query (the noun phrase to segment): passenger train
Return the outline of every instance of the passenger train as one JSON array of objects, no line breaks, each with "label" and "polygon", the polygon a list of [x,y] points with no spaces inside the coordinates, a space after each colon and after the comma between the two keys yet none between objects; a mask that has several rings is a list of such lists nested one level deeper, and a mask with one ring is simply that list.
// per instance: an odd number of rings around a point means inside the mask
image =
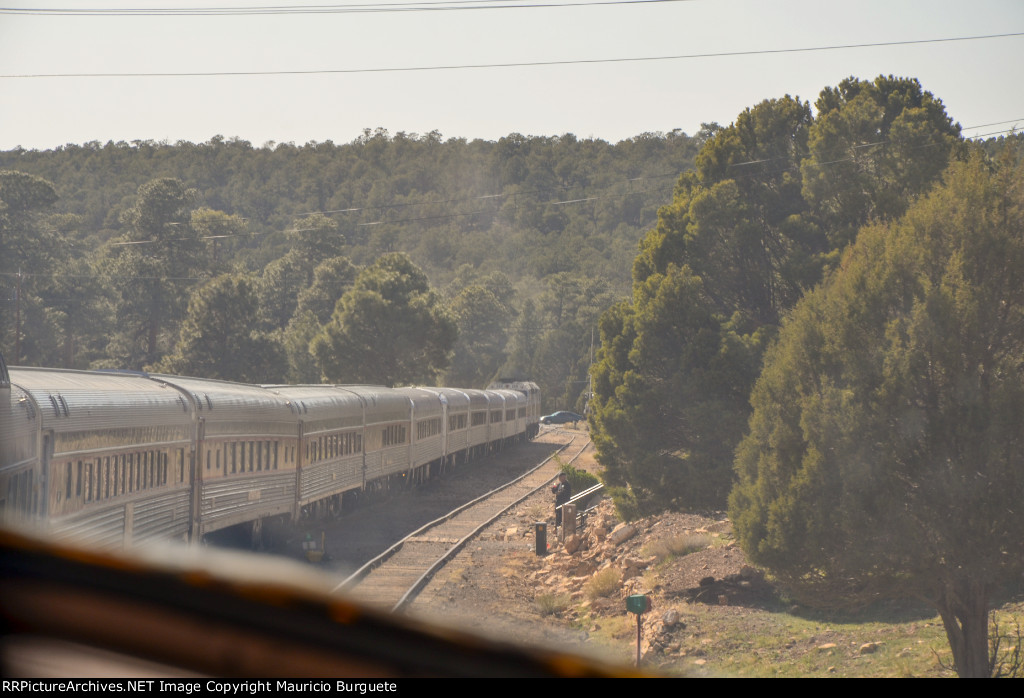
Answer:
[{"label": "passenger train", "polygon": [[130,372],[106,372],[4,367],[0,356],[0,521],[40,520],[54,537],[71,536],[103,548],[127,548],[155,539],[199,540],[211,531],[250,522],[255,532],[268,516],[296,517],[338,505],[344,493],[385,487],[396,479],[416,483],[440,472],[447,466],[537,435],[541,397],[535,383],[501,380],[485,390],[441,388],[322,385],[247,385],[215,380]]}]

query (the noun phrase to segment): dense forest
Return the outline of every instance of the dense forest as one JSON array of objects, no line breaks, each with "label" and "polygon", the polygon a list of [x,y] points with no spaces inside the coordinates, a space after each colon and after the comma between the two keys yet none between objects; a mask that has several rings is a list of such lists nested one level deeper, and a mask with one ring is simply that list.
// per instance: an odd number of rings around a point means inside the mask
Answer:
[{"label": "dense forest", "polygon": [[[644,134],[616,144],[567,136],[544,138],[514,134],[495,142],[368,130],[352,143],[263,144],[216,137],[203,144],[142,142],[70,145],[50,151],[0,152],[0,298],[0,338],[9,361],[14,364],[163,370],[239,380],[317,382],[321,380],[426,381],[480,387],[499,374],[531,376],[541,384],[548,408],[583,407],[596,318],[614,301],[628,294],[629,270],[638,243],[714,125],[694,138],[680,132]],[[431,331],[439,344],[420,370],[361,371],[350,358],[358,343],[421,344]],[[375,303],[429,305],[432,322],[411,327],[413,315],[387,315],[403,329],[364,325],[362,335],[342,342],[341,331]],[[385,274],[406,274],[403,288],[382,282]]]}]

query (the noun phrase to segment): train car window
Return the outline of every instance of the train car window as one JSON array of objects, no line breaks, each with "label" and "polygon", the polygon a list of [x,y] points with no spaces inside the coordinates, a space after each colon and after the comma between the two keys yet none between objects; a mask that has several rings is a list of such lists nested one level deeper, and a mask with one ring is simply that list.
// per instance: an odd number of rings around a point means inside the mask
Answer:
[{"label": "train car window", "polygon": [[86,501],[89,502],[93,501],[94,481],[93,477],[92,462],[84,462],[84,469],[86,484]]},{"label": "train car window", "polygon": [[72,463],[69,462],[67,465],[66,484],[66,491],[65,498],[69,499],[71,498],[72,484]]}]

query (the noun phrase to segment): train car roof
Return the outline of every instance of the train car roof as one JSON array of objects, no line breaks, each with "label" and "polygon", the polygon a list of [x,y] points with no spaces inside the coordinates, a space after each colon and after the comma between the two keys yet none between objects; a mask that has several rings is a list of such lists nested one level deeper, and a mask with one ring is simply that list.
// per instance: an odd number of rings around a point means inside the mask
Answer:
[{"label": "train car roof", "polygon": [[440,398],[438,394],[418,387],[404,387],[394,389],[398,392],[408,397],[413,403],[419,417],[423,416],[421,411],[428,410],[438,413],[442,412],[442,406]]},{"label": "train car roof", "polygon": [[419,389],[437,394],[443,401],[448,401],[449,409],[462,410],[468,410],[470,403],[470,399],[465,390],[445,387],[428,387],[424,386]]},{"label": "train car roof", "polygon": [[315,411],[358,408],[362,412],[362,401],[358,395],[330,384],[316,385],[285,385],[266,385],[262,387],[281,396],[295,404],[300,408],[300,414],[306,414],[311,410]]},{"label": "train car roof", "polygon": [[539,392],[539,386],[535,383],[531,381],[508,379],[510,378],[500,378],[488,385],[488,389],[509,389],[521,392],[528,395]]},{"label": "train car roof", "polygon": [[139,375],[118,373],[105,373],[69,370],[15,367],[10,370],[13,383],[30,395],[43,421],[43,428],[61,431],[79,431],[116,426],[164,426],[190,423],[192,418],[192,406],[177,390]]},{"label": "train car roof", "polygon": [[474,389],[465,389],[464,393],[469,397],[472,409],[476,410],[485,408],[490,404],[491,399],[486,391]]},{"label": "train car roof", "polygon": [[189,394],[195,402],[198,409],[207,420],[224,421],[263,419],[289,421],[294,419],[295,411],[286,399],[272,391],[256,385],[244,384],[208,379],[151,374],[152,379],[177,388]]},{"label": "train car roof", "polygon": [[527,396],[520,391],[508,389],[499,389],[492,391],[499,393],[505,398],[506,402],[511,401],[516,404],[523,403],[524,405],[527,401]]}]

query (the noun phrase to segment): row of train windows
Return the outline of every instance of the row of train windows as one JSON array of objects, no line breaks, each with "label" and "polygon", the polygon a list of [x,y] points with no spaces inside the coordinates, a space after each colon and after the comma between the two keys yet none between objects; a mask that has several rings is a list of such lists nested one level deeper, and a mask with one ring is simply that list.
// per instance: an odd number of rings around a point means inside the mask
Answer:
[{"label": "row of train windows", "polygon": [[308,463],[314,463],[321,460],[362,453],[362,434],[355,432],[323,436],[307,441],[306,446],[306,459]]},{"label": "row of train windows", "polygon": [[384,428],[381,437],[381,441],[382,447],[388,447],[407,443],[407,430],[405,425],[392,425]]},{"label": "row of train windows", "polygon": [[433,436],[440,435],[442,426],[442,419],[438,417],[436,418],[425,419],[417,422],[417,440],[421,440]]},{"label": "row of train windows", "polygon": [[20,515],[33,516],[38,512],[38,504],[34,489],[34,470],[26,470],[8,477],[5,500],[0,500],[0,515],[9,512],[15,512]]},{"label": "row of train windows", "polygon": [[[260,472],[278,469],[280,445],[279,441],[248,441],[224,443],[219,447],[215,446],[209,447],[206,453],[206,467],[207,471],[224,469],[224,474],[232,474],[250,472]],[[294,459],[294,449],[285,448],[285,464]]]},{"label": "row of train windows", "polygon": [[58,488],[58,502],[62,497],[68,501],[73,497],[88,502],[99,501],[168,484],[170,477],[175,482],[184,482],[185,460],[185,449],[176,449],[175,462],[169,473],[168,452],[158,451],[135,452],[99,458],[94,461],[78,461],[65,463],[65,481],[63,491]]},{"label": "row of train windows", "polygon": [[[466,414],[449,415],[449,431],[454,431],[466,427]],[[478,411],[471,414],[471,425],[475,427],[484,425],[488,423],[488,412],[484,411]],[[503,421],[502,416],[502,410],[494,410],[489,413],[491,423],[499,423]],[[504,421],[515,421],[517,412],[516,408],[505,410],[505,416]],[[518,408],[519,417],[526,418],[526,407]]]}]

